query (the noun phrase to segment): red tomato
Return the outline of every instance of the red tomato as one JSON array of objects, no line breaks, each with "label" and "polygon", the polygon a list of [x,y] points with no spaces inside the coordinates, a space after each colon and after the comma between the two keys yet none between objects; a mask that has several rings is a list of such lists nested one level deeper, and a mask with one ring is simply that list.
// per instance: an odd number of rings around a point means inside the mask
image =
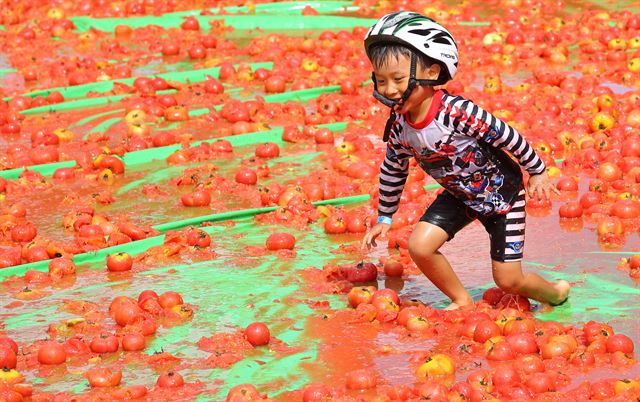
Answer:
[{"label": "red tomato", "polygon": [[85,375],[89,382],[92,387],[114,387],[120,384],[122,376],[122,370],[113,371],[109,368],[93,368],[89,369]]},{"label": "red tomato", "polygon": [[376,387],[377,383],[377,378],[373,371],[365,369],[361,369],[352,371],[346,374],[346,385],[348,389],[359,390],[370,389]]},{"label": "red tomato", "polygon": [[312,383],[305,386],[302,397],[303,402],[319,402],[328,399],[333,396],[332,390],[327,386],[323,384]]},{"label": "red tomato", "polygon": [[347,232],[347,225],[344,219],[341,215],[337,214],[333,214],[326,218],[324,222],[324,229],[325,233],[330,234],[341,234]]},{"label": "red tomato", "polygon": [[183,30],[190,30],[197,31],[200,29],[200,25],[198,19],[193,16],[189,16],[184,19],[180,26]]},{"label": "red tomato", "polygon": [[392,260],[390,259],[385,262],[385,263],[383,267],[385,275],[389,277],[400,277],[403,275],[404,267],[402,263],[396,260]]},{"label": "red tomato", "polygon": [[258,145],[256,148],[255,155],[261,158],[267,158],[278,157],[280,153],[279,147],[276,143],[270,142],[269,142]]},{"label": "red tomato", "polygon": [[122,272],[131,270],[133,263],[133,258],[128,253],[124,252],[118,252],[113,254],[109,254],[106,259],[106,265],[108,270],[112,272]]},{"label": "red tomato", "polygon": [[95,353],[113,353],[119,350],[119,344],[117,336],[112,335],[102,334],[93,338],[89,346],[90,350]]},{"label": "red tomato", "polygon": [[561,191],[578,191],[578,184],[574,177],[563,177],[558,180],[558,181],[556,185],[556,188]]},{"label": "red tomato", "polygon": [[5,345],[0,345],[0,366],[5,367],[9,369],[15,369],[17,362],[17,355],[15,351],[9,346]]},{"label": "red tomato", "polygon": [[365,303],[369,303],[372,301],[373,295],[376,289],[372,286],[365,287],[354,287],[349,291],[348,296],[348,300],[351,307],[356,308],[360,304]]},{"label": "red tomato", "polygon": [[185,194],[181,197],[181,201],[183,205],[191,207],[204,207],[210,205],[211,201],[211,197],[210,193],[206,190],[197,190],[190,194]]},{"label": "red tomato", "polygon": [[634,345],[632,340],[628,336],[621,334],[615,334],[609,336],[606,341],[606,347],[608,353],[613,353],[619,351],[628,354],[632,354],[634,350]]},{"label": "red tomato", "polygon": [[38,352],[38,363],[46,365],[58,365],[64,363],[66,360],[67,355],[62,344],[54,341],[50,341],[43,344],[39,347]]},{"label": "red tomato", "polygon": [[255,401],[263,399],[262,396],[254,386],[250,384],[240,384],[230,389],[227,395],[226,400],[228,402],[246,402]]},{"label": "red tomato", "polygon": [[505,292],[501,289],[497,287],[493,287],[488,289],[484,292],[482,297],[486,302],[495,307],[505,294]]},{"label": "red tomato", "polygon": [[244,333],[249,343],[250,343],[254,346],[260,346],[268,344],[270,339],[270,332],[268,328],[264,323],[258,322],[254,322],[245,328]]},{"label": "red tomato", "polygon": [[20,242],[20,243],[33,241],[37,234],[37,229],[32,223],[28,222],[27,223],[19,224],[15,226],[11,229],[11,240],[15,242]]},{"label": "red tomato", "polygon": [[125,335],[122,339],[122,344],[123,350],[128,351],[139,351],[144,349],[146,345],[145,344],[145,338],[142,334],[138,333],[130,333]]},{"label": "red tomato", "polygon": [[588,321],[583,327],[583,331],[586,339],[588,343],[592,343],[597,339],[605,339],[615,333],[610,325],[593,321]]},{"label": "red tomato", "polygon": [[187,244],[192,247],[203,248],[207,247],[211,245],[211,238],[209,234],[203,230],[194,228],[187,232],[186,239]]},{"label": "red tomato", "polygon": [[71,258],[67,257],[59,257],[51,260],[48,265],[49,275],[54,278],[60,278],[64,276],[74,274],[76,271],[76,267]]},{"label": "red tomato", "polygon": [[121,326],[125,326],[130,324],[137,320],[142,314],[142,310],[140,308],[137,303],[127,303],[122,305],[118,308],[113,311],[113,317],[117,324]]},{"label": "red tomato", "polygon": [[205,92],[213,94],[222,94],[224,91],[224,87],[220,81],[210,76],[206,76],[206,79],[204,83],[204,88]]},{"label": "red tomato", "polygon": [[571,201],[559,207],[559,214],[560,218],[573,219],[581,217],[583,214],[583,209],[582,205],[578,202],[575,201]]},{"label": "red tomato", "polygon": [[517,354],[524,355],[536,353],[538,352],[538,346],[536,342],[536,338],[533,333],[525,332],[521,332],[506,336],[506,340],[510,345],[512,350]]},{"label": "red tomato", "polygon": [[292,250],[295,246],[296,240],[294,236],[288,233],[273,233],[267,238],[266,243],[266,248],[269,250],[276,250],[285,249]]},{"label": "red tomato", "polygon": [[315,133],[314,137],[316,144],[333,144],[334,142],[334,137],[333,132],[326,128],[319,128]]},{"label": "red tomato", "polygon": [[249,168],[240,168],[236,173],[235,177],[235,181],[242,184],[251,185],[255,185],[257,182],[257,175],[255,171]]},{"label": "red tomato", "polygon": [[170,106],[164,110],[163,117],[168,121],[185,121],[189,119],[188,109],[184,106]]},{"label": "red tomato", "polygon": [[115,399],[120,400],[125,400],[129,401],[144,397],[148,392],[147,388],[143,385],[134,385],[126,387],[120,388],[114,391],[111,394]]},{"label": "red tomato", "polygon": [[521,381],[520,375],[514,367],[510,365],[502,365],[497,367],[494,371],[492,378],[493,384],[499,387],[510,387],[520,383]]},{"label": "red tomato", "polygon": [[482,320],[477,323],[473,336],[474,341],[481,343],[483,343],[492,337],[500,335],[501,333],[500,327],[494,322],[489,320]]},{"label": "red tomato", "polygon": [[[4,347],[8,347],[13,350],[16,355],[18,352],[18,345],[13,339],[6,337],[0,337],[0,348]],[[1,367],[3,365],[1,364],[0,364]]]},{"label": "red tomato", "polygon": [[158,387],[163,388],[173,388],[182,387],[184,384],[184,380],[180,373],[172,371],[163,374],[159,376],[156,383]]},{"label": "red tomato", "polygon": [[183,304],[183,300],[182,296],[178,293],[173,291],[167,291],[159,296],[158,300],[160,305],[164,308],[170,308],[179,305]]},{"label": "red tomato", "polygon": [[153,298],[157,300],[158,300],[159,297],[155,291],[151,290],[145,290],[141,292],[138,297],[138,303],[140,303],[147,299],[148,298]]},{"label": "red tomato", "polygon": [[545,372],[538,372],[530,374],[526,381],[526,385],[528,389],[537,394],[556,390],[555,389],[555,385],[549,374]]},{"label": "red tomato", "polygon": [[361,261],[360,263],[354,264],[345,265],[340,267],[340,272],[343,277],[347,280],[351,282],[370,282],[376,280],[378,271],[376,265],[372,263]]},{"label": "red tomato", "polygon": [[272,75],[267,78],[264,82],[265,92],[268,93],[281,93],[285,91],[286,87],[286,82],[285,78],[279,75]]}]

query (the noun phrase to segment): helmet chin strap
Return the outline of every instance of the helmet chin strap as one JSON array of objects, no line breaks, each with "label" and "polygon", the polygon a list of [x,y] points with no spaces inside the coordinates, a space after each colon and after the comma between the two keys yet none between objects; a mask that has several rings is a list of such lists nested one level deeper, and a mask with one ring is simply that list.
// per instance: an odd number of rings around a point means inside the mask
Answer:
[{"label": "helmet chin strap", "polygon": [[407,88],[403,93],[400,100],[397,101],[386,97],[379,92],[377,88],[377,81],[374,73],[372,73],[372,79],[374,86],[373,96],[381,103],[390,108],[390,115],[385,125],[385,129],[382,141],[387,142],[390,134],[391,129],[396,118],[396,110],[401,109],[405,102],[406,102],[417,85],[426,86],[432,86],[439,85],[439,80],[432,80],[416,79],[417,59],[416,55],[412,53],[411,60],[410,74]]}]

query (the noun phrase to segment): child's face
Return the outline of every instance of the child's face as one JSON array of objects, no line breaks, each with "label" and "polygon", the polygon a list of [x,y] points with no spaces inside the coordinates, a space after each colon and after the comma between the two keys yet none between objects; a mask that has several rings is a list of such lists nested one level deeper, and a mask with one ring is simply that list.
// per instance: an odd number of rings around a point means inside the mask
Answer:
[{"label": "child's face", "polygon": [[[389,56],[382,65],[377,68],[374,65],[374,71],[377,83],[378,92],[387,98],[397,101],[401,99],[404,92],[407,88],[410,75],[411,59],[403,54],[396,56]],[[410,96],[398,112],[405,113],[418,107],[425,100],[429,93],[427,88],[419,85],[415,87]],[[418,64],[416,68],[416,79],[437,79],[439,72],[439,66],[435,64],[425,70]]]}]

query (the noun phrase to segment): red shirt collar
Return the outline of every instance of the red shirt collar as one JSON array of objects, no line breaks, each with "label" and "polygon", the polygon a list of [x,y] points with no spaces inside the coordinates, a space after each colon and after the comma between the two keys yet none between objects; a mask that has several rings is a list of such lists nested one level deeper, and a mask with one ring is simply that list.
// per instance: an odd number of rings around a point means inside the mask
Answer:
[{"label": "red shirt collar", "polygon": [[440,106],[441,102],[444,93],[440,88],[434,92],[429,110],[424,119],[420,122],[412,122],[410,119],[409,113],[405,113],[404,117],[409,126],[415,129],[423,129],[432,122]]}]

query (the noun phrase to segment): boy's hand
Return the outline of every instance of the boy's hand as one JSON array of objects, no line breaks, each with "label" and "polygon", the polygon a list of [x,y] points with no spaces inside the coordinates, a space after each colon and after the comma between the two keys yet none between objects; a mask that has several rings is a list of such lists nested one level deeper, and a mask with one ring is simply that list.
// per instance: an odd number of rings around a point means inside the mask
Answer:
[{"label": "boy's hand", "polygon": [[538,200],[546,199],[551,201],[551,193],[560,194],[559,190],[555,186],[550,180],[546,171],[543,172],[543,173],[529,177],[527,189],[528,194],[531,199],[534,199],[534,194]]},{"label": "boy's hand", "polygon": [[367,233],[363,239],[361,246],[362,249],[366,248],[371,249],[372,244],[375,248],[377,245],[375,239],[380,235],[385,238],[387,234],[391,227],[391,225],[384,223],[376,223]]}]

